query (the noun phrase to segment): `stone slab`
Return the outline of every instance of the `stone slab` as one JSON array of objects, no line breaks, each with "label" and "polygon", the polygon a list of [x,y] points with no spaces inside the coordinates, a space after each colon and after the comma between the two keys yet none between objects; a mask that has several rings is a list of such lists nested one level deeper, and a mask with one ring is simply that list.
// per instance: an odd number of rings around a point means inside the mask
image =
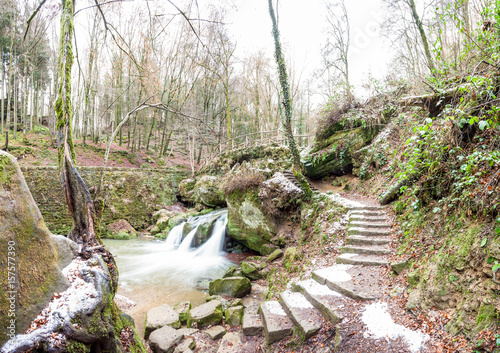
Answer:
[{"label": "stone slab", "polygon": [[388,237],[376,237],[357,235],[352,235],[346,238],[346,244],[349,245],[361,245],[359,246],[375,245],[380,246],[390,244],[392,240]]},{"label": "stone slab", "polygon": [[386,229],[371,228],[359,227],[352,227],[348,229],[347,234],[350,235],[355,235],[374,236],[388,236],[392,233],[391,232],[388,228]]},{"label": "stone slab", "polygon": [[243,324],[242,323],[243,334],[246,336],[253,336],[261,334],[263,331],[263,324],[260,316],[257,312],[257,307],[250,307],[244,309]]},{"label": "stone slab", "polygon": [[161,328],[153,331],[149,336],[148,342],[151,348],[154,353],[172,353],[179,342],[183,339],[183,335],[175,329],[169,326],[165,326]]},{"label": "stone slab", "polygon": [[325,285],[322,285],[312,279],[292,283],[292,288],[293,290],[301,293],[316,309],[320,311],[327,320],[334,325],[335,325],[341,321],[343,317],[339,312],[337,307],[334,302],[343,296],[339,293],[331,290]]},{"label": "stone slab", "polygon": [[153,331],[167,325],[176,328],[180,328],[181,324],[179,318],[179,314],[170,306],[165,304],[165,305],[160,306],[150,309],[147,313],[146,317],[145,332],[144,336],[146,340],[152,331]]},{"label": "stone slab", "polygon": [[321,329],[322,314],[309,302],[305,296],[298,292],[285,291],[280,294],[279,301],[285,311],[301,332],[304,339],[308,339],[317,333]]},{"label": "stone slab", "polygon": [[294,327],[293,323],[284,310],[278,301],[269,301],[261,304],[260,308],[260,312],[262,320],[264,327],[264,331],[267,343],[270,344],[282,339],[292,334],[292,331]]},{"label": "stone slab", "polygon": [[213,326],[205,330],[205,332],[209,335],[212,340],[218,340],[223,337],[226,333],[226,329],[223,327],[219,325],[215,325],[217,326]]},{"label": "stone slab", "polygon": [[390,253],[390,251],[386,248],[379,246],[358,246],[348,245],[341,248],[341,252],[342,254],[349,253],[371,255],[385,255]]},{"label": "stone slab", "polygon": [[336,258],[336,264],[346,264],[364,266],[384,266],[389,264],[389,261],[383,257],[379,255],[363,255],[344,253]]}]

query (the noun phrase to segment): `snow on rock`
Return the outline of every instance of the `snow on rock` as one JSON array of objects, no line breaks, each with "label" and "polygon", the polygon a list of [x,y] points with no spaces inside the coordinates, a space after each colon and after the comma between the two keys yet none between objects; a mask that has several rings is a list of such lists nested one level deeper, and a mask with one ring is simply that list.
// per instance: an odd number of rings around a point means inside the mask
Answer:
[{"label": "snow on rock", "polygon": [[62,271],[63,275],[69,280],[70,286],[67,290],[54,294],[51,300],[31,324],[25,334],[19,334],[5,343],[0,350],[1,353],[6,353],[26,351],[37,345],[44,343],[49,351],[56,352],[63,352],[67,343],[67,338],[77,338],[85,337],[90,338],[84,327],[72,322],[75,318],[90,316],[106,302],[104,296],[111,292],[111,285],[107,267],[100,256],[95,255],[87,260],[76,258],[66,267]]},{"label": "snow on rock", "polygon": [[280,304],[276,301],[268,301],[270,302],[266,302],[263,304],[270,313],[281,316],[286,316],[286,314],[284,310]]},{"label": "snow on rock", "polygon": [[265,186],[269,186],[270,188],[274,188],[275,186],[279,186],[282,190],[288,193],[299,194],[304,192],[289,180],[281,173],[277,171],[272,178],[268,180],[263,183]]},{"label": "snow on rock", "polygon": [[395,339],[401,337],[406,340],[412,352],[417,352],[425,341],[429,338],[429,336],[418,331],[413,331],[405,327],[394,322],[387,310],[387,304],[382,302],[376,302],[365,306],[365,309],[361,317],[363,322],[367,327],[367,332],[363,333],[365,337],[378,338],[382,338],[386,337],[391,339]]}]

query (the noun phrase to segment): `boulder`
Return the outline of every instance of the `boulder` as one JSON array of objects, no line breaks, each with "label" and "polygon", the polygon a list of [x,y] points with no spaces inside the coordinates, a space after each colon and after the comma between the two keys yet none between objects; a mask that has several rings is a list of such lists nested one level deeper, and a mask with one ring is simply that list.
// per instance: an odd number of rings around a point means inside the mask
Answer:
[{"label": "boulder", "polygon": [[265,244],[261,246],[261,255],[266,256],[270,255],[272,253],[277,249],[279,249],[279,247],[273,244]]},{"label": "boulder", "polygon": [[165,326],[152,332],[149,337],[148,341],[152,351],[155,353],[169,353],[173,352],[177,344],[181,342],[183,338],[183,334],[175,329],[169,326]]},{"label": "boulder", "polygon": [[191,338],[187,338],[177,345],[178,346],[174,349],[174,353],[187,353],[192,352],[192,349],[195,349],[196,346],[194,340]]},{"label": "boulder", "polygon": [[160,328],[164,326],[170,326],[174,328],[180,328],[181,324],[178,313],[167,304],[161,306],[152,308],[148,311],[146,316],[145,331],[144,338],[148,339],[149,335],[155,330]]},{"label": "boulder", "polygon": [[195,323],[198,328],[204,328],[211,325],[216,325],[221,323],[223,315],[221,302],[214,300],[204,304],[203,304],[192,309],[189,313],[187,320],[187,327],[192,327]]},{"label": "boulder", "polygon": [[245,261],[241,262],[241,269],[244,275],[248,278],[252,280],[257,280],[261,278],[262,277],[260,273],[259,272],[259,267],[257,264],[249,262]]},{"label": "boulder", "polygon": [[296,260],[300,260],[302,257],[302,253],[298,252],[298,249],[295,247],[291,247],[286,249],[284,256],[284,260],[283,264],[285,268],[289,271],[292,270],[292,269],[295,265]]},{"label": "boulder", "polygon": [[266,258],[266,262],[269,263],[273,262],[274,261],[279,258],[283,257],[284,254],[282,250],[280,249],[276,249],[275,251]]},{"label": "boulder", "polygon": [[193,190],[194,186],[196,183],[196,179],[185,179],[180,182],[179,187],[179,191],[181,198],[182,201],[190,204],[194,204],[195,203]]},{"label": "boulder", "polygon": [[242,323],[243,318],[244,310],[243,306],[230,306],[225,312],[225,320],[226,324],[233,326],[240,326]]},{"label": "boulder", "polygon": [[265,212],[258,196],[259,192],[259,188],[255,187],[243,192],[236,190],[227,195],[228,215],[228,235],[247,247],[260,253],[261,247],[265,244],[269,244],[271,240],[277,233],[278,224],[276,220]]},{"label": "boulder", "polygon": [[210,328],[205,331],[210,337],[213,340],[218,340],[223,337],[226,333],[226,331],[224,327],[218,325]]},{"label": "boulder", "polygon": [[[69,240],[54,236],[50,233],[32,196],[24,178],[14,157],[0,149],[0,253],[4,255],[0,263],[0,272],[4,275],[0,277],[0,326],[5,329],[0,330],[0,346],[9,338],[10,334],[24,332],[33,320],[46,305],[54,294],[63,291],[69,287],[69,283],[61,271],[72,259],[76,245]],[[13,330],[7,329],[11,325],[9,313],[15,313],[15,326]],[[15,292],[14,297],[14,306],[9,304],[7,291]],[[14,279],[7,275],[9,271],[16,273]]]},{"label": "boulder", "polygon": [[137,232],[130,224],[127,220],[121,219],[112,223],[107,226],[107,238],[125,240],[133,239],[137,237]]},{"label": "boulder", "polygon": [[213,295],[206,298],[206,302],[209,302],[215,300],[219,301],[221,304],[222,311],[224,311],[231,306],[231,302],[223,298],[222,296],[218,295]]},{"label": "boulder", "polygon": [[153,213],[153,219],[156,223],[155,224],[158,229],[160,230],[156,233],[169,229],[168,224],[169,220],[175,216],[180,215],[186,215],[188,211],[182,204],[179,203],[175,205],[168,206]]},{"label": "boulder", "polygon": [[228,295],[232,297],[239,298],[243,297],[251,292],[252,285],[249,279],[245,277],[229,277],[217,279],[209,283],[209,295]]},{"label": "boulder", "polygon": [[225,206],[226,204],[223,192],[220,190],[219,185],[220,178],[214,176],[204,175],[198,179],[196,183],[193,188],[194,199],[196,203],[199,203],[205,206],[214,207]]},{"label": "boulder", "polygon": [[189,310],[191,309],[191,302],[189,301],[184,301],[174,305],[173,309],[179,314],[179,319],[182,324],[186,323]]},{"label": "boulder", "polygon": [[378,133],[379,129],[358,127],[354,129],[345,131],[336,131],[330,136],[318,142],[312,152],[303,161],[305,169],[305,175],[312,178],[318,179],[328,175],[342,175],[347,173],[352,166],[354,153],[371,142],[375,135]]},{"label": "boulder", "polygon": [[228,268],[223,276],[223,278],[232,277],[233,277],[234,274],[237,270],[236,266],[233,265]]}]

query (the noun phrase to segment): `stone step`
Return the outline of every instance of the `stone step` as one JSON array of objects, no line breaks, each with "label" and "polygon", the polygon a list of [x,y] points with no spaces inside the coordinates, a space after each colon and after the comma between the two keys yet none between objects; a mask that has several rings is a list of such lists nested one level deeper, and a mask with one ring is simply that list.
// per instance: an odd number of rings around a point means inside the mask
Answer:
[{"label": "stone step", "polygon": [[321,324],[322,315],[301,293],[289,291],[288,290],[281,293],[279,301],[285,311],[300,331],[304,340],[308,339],[317,333],[321,327],[320,322]]},{"label": "stone step", "polygon": [[373,300],[380,296],[380,292],[376,290],[377,286],[376,284],[380,276],[370,272],[365,268],[358,266],[338,264],[330,267],[321,269],[313,272],[312,275],[313,279],[320,284],[325,285],[330,289],[356,300],[366,301]]},{"label": "stone step", "polygon": [[367,228],[361,227],[350,227],[347,232],[348,235],[355,235],[376,236],[389,236],[392,232],[388,229]]},{"label": "stone step", "polygon": [[249,336],[253,336],[261,334],[263,331],[263,325],[261,317],[258,313],[258,307],[246,307],[244,310],[243,322],[242,327],[244,335]]},{"label": "stone step", "polygon": [[260,309],[260,313],[264,328],[264,332],[268,345],[286,337],[291,335],[294,327],[293,323],[284,310],[278,301],[268,301],[261,304]]},{"label": "stone step", "polygon": [[350,206],[349,209],[355,211],[372,211],[377,210],[382,211],[385,209],[381,206],[372,206],[365,205],[361,206]]},{"label": "stone step", "polygon": [[387,222],[387,218],[384,214],[384,216],[369,216],[357,215],[353,215],[351,214],[348,221],[353,222],[357,221],[362,222],[366,222],[381,223],[385,223]]},{"label": "stone step", "polygon": [[362,221],[350,221],[349,224],[350,227],[372,228],[386,228],[390,229],[390,227],[387,223],[383,222]]},{"label": "stone step", "polygon": [[352,246],[345,246],[341,248],[341,253],[344,254],[348,253],[349,254],[355,254],[376,255],[385,255],[391,252],[387,248],[376,246],[370,246],[372,247],[364,246],[366,247],[358,246],[354,246],[350,245]]},{"label": "stone step", "polygon": [[350,254],[346,253],[341,255],[336,258],[336,264],[346,264],[364,266],[381,266],[388,265],[389,261],[380,256],[374,255],[366,255]]},{"label": "stone step", "polygon": [[380,246],[390,244],[392,240],[388,237],[375,237],[369,236],[355,235],[351,235],[346,238],[346,245],[367,246],[372,245],[376,245]]},{"label": "stone step", "polygon": [[354,211],[350,211],[350,216],[358,216],[377,217],[384,217],[386,212],[374,210],[352,210]]},{"label": "stone step", "polygon": [[310,279],[292,283],[292,290],[296,292],[300,292],[316,309],[320,311],[323,315],[331,324],[335,325],[341,321],[343,317],[338,311],[334,301],[342,297],[340,293],[330,290],[326,285],[322,285],[312,279]]}]

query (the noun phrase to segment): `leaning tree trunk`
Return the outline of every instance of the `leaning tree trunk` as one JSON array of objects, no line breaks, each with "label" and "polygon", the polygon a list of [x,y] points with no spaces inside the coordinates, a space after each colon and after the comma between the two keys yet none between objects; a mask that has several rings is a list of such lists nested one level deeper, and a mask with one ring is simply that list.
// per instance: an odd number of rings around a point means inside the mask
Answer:
[{"label": "leaning tree trunk", "polygon": [[285,112],[285,118],[283,122],[284,127],[289,146],[290,152],[292,153],[294,164],[293,168],[295,176],[301,185],[301,187],[308,199],[313,195],[309,184],[302,174],[303,166],[300,160],[299,153],[296,145],[291,126],[292,116],[292,108],[289,89],[288,77],[279,39],[279,32],[275,15],[271,0],[269,0],[269,11],[273,27],[273,34],[275,46],[275,57],[278,67],[279,79],[283,97],[283,102],[282,102]]},{"label": "leaning tree trunk", "polygon": [[69,236],[74,241],[86,247],[97,245],[99,241],[95,234],[93,203],[87,187],[75,167],[75,154],[71,130],[72,118],[71,95],[71,70],[73,62],[72,40],[73,36],[73,21],[74,9],[72,0],[62,0],[62,7],[60,37],[60,45],[58,63],[58,91],[55,106],[57,119],[58,139],[58,157],[60,176],[69,210],[73,218],[74,226]]}]

